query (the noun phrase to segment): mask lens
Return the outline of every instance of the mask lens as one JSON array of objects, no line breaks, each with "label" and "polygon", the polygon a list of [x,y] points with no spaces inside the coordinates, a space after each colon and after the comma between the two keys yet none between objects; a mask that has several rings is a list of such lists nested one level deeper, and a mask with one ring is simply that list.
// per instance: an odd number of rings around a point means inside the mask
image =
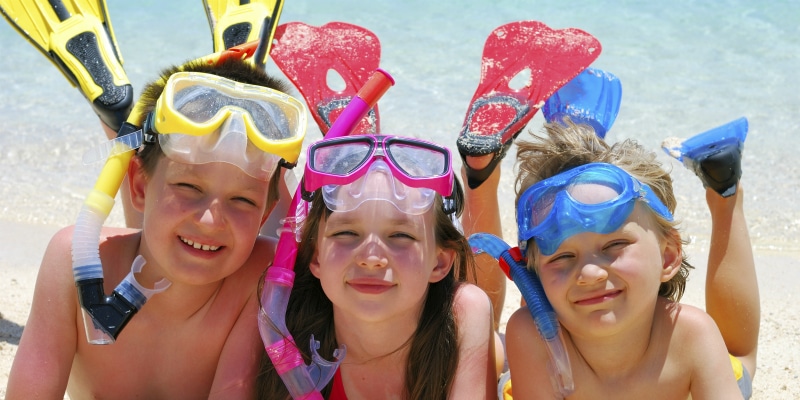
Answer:
[{"label": "mask lens", "polygon": [[285,112],[278,105],[265,101],[232,97],[215,88],[198,85],[188,87],[180,90],[174,95],[173,104],[175,111],[194,123],[201,124],[208,123],[216,118],[223,109],[232,108],[238,109],[248,114],[256,129],[258,135],[266,139],[277,140],[286,139],[292,137],[292,131]]},{"label": "mask lens", "polygon": [[440,176],[444,175],[447,171],[447,161],[445,153],[429,148],[413,144],[408,144],[400,142],[393,142],[387,145],[387,153],[394,165],[398,167],[403,173],[412,178],[424,178]]},{"label": "mask lens", "polygon": [[[219,111],[221,107],[217,102],[213,101],[218,97],[213,95],[216,90],[203,86],[193,86],[179,90],[173,98],[173,109],[194,123],[203,123],[212,119]],[[163,132],[166,133],[180,133],[178,132]]]},{"label": "mask lens", "polygon": [[547,217],[552,209],[555,198],[558,192],[554,190],[549,190],[536,200],[534,202],[530,208],[531,210],[531,219],[530,221],[531,227],[539,226]]},{"label": "mask lens", "polygon": [[367,142],[344,142],[331,145],[318,147],[314,153],[311,161],[311,167],[316,171],[331,175],[346,176],[357,170],[368,158],[371,154],[372,146]]},{"label": "mask lens", "polygon": [[[533,197],[531,208],[531,218],[530,222],[531,228],[536,227],[543,223],[551,212],[558,198],[563,197],[574,205],[581,206],[594,206],[606,203],[610,205],[618,200],[623,190],[623,185],[615,177],[589,170],[570,178],[565,184],[543,188],[543,193]],[[568,217],[568,215],[562,215],[558,217]]]},{"label": "mask lens", "polygon": [[379,159],[372,163],[365,174],[351,183],[340,185],[331,184],[323,186],[321,192],[327,207],[332,211],[343,212],[354,210],[366,201],[373,200],[381,200],[389,202],[400,211],[414,215],[421,214],[430,209],[437,193],[431,189],[423,188],[410,188],[395,178],[392,171],[384,161]]}]

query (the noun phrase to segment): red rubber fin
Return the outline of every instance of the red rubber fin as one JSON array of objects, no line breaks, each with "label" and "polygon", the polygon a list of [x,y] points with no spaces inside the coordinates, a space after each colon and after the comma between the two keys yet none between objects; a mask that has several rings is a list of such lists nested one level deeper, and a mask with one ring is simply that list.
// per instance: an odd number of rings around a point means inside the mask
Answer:
[{"label": "red rubber fin", "polygon": [[[315,27],[301,22],[290,22],[278,26],[270,56],[277,66],[297,88],[305,99],[320,130],[325,134],[347,105],[379,66],[380,60],[380,41],[374,33],[360,26],[342,22],[331,22],[319,27]],[[352,134],[368,133],[367,134],[379,133],[379,115],[377,105],[358,123]],[[340,91],[335,90],[328,85],[328,71],[333,71],[341,77],[346,86]]]},{"label": "red rubber fin", "polygon": [[[476,187],[487,178],[513,139],[525,126],[550,96],[589,66],[599,55],[602,49],[598,40],[587,32],[574,28],[554,30],[539,21],[520,21],[498,26],[487,38],[483,52],[480,82],[470,103],[457,143],[462,159],[466,156],[480,156],[494,153],[498,155],[490,166],[480,171],[467,169],[470,187]],[[530,73],[529,79],[521,88],[515,89],[510,86],[512,80],[521,73]]]}]

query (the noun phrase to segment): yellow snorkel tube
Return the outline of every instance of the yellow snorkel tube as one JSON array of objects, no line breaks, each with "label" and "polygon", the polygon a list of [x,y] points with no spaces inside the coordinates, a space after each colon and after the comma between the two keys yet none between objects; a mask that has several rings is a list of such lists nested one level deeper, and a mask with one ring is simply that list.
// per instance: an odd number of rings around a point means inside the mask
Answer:
[{"label": "yellow snorkel tube", "polygon": [[[87,340],[92,344],[112,344],[129,320],[151,296],[166,289],[170,284],[167,280],[162,280],[156,283],[153,289],[144,288],[136,281],[134,274],[140,271],[144,263],[142,257],[137,257],[130,272],[114,290],[111,295],[106,296],[103,287],[103,274],[102,265],[99,255],[99,240],[102,227],[114,205],[114,199],[126,174],[131,159],[137,146],[127,144],[123,141],[114,141],[112,151],[99,175],[97,182],[85,201],[76,221],[72,244],[73,273],[81,306]],[[120,137],[139,129],[130,121],[139,121],[141,116],[137,105],[119,132]]]}]

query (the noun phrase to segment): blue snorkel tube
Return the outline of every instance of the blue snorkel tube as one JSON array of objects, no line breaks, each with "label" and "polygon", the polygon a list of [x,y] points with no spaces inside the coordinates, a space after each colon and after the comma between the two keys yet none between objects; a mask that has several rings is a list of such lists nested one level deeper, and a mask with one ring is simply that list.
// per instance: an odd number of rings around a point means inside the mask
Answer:
[{"label": "blue snorkel tube", "polygon": [[[267,353],[293,399],[323,399],[320,392],[328,383],[346,354],[346,347],[342,346],[334,352],[335,361],[327,361],[318,354],[319,343],[312,335],[310,342],[312,357],[311,365],[306,366],[302,356],[286,325],[286,312],[295,277],[294,268],[298,247],[298,231],[307,214],[307,203],[302,200],[302,187],[299,185],[289,208],[290,215],[284,219],[273,263],[267,270],[261,295],[261,309],[258,316],[259,331]],[[326,138],[349,135],[359,122],[395,82],[385,70],[377,69],[335,121],[327,133]]]},{"label": "blue snorkel tube", "polygon": [[487,253],[497,260],[508,278],[514,282],[519,289],[541,336],[545,342],[550,360],[551,378],[554,389],[565,397],[574,391],[574,382],[572,376],[570,361],[560,334],[560,325],[555,312],[547,299],[541,283],[535,273],[527,269],[525,260],[518,247],[512,248],[500,238],[494,235],[485,233],[478,233],[470,236],[468,240],[475,254]]}]

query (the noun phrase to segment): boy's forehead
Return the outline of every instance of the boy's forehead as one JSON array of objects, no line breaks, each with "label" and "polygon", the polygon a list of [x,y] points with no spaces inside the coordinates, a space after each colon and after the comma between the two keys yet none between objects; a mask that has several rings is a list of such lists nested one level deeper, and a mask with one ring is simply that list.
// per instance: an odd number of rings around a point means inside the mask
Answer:
[{"label": "boy's forehead", "polygon": [[582,184],[571,185],[567,190],[571,197],[584,204],[597,204],[609,201],[619,196],[618,191],[607,185],[592,183],[584,183]]},{"label": "boy's forehead", "polygon": [[225,162],[212,162],[200,164],[193,164],[170,160],[169,158],[163,157],[159,162],[159,167],[166,178],[178,178],[182,177],[189,178],[194,177],[215,182],[221,186],[228,185],[235,185],[244,188],[249,188],[255,190],[268,190],[268,181],[255,178],[249,175],[236,166]]},{"label": "boy's forehead", "polygon": [[657,221],[656,213],[641,200],[636,202],[633,210],[626,221],[626,223],[633,223],[645,230],[652,231],[660,236],[660,231],[661,227]]}]

